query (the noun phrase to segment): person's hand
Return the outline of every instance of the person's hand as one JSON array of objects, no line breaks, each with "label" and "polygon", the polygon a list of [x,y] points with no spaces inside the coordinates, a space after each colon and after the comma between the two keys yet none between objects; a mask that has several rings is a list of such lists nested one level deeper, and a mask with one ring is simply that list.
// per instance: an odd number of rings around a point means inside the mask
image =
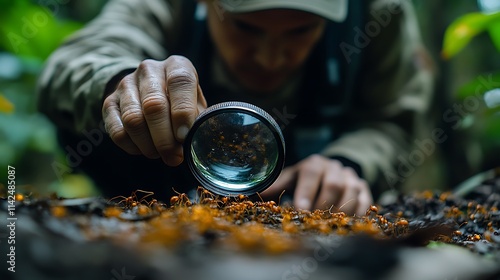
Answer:
[{"label": "person's hand", "polygon": [[284,169],[274,184],[261,194],[264,198],[276,198],[284,190],[290,191],[294,189],[294,196],[293,203],[295,207],[308,210],[317,209],[328,209],[332,208],[332,211],[342,211],[348,214],[352,214],[363,215],[373,202],[372,195],[367,183],[363,179],[359,178],[356,172],[352,168],[343,166],[341,162],[318,155],[312,155],[293,166],[288,167]]},{"label": "person's hand", "polygon": [[177,166],[182,162],[183,158],[182,144],[195,119],[201,111],[207,107],[206,101],[199,85],[196,70],[189,60],[180,56],[171,56],[164,61],[144,60],[134,72],[124,77],[119,83],[115,91],[104,100],[102,111],[103,118],[106,130],[115,144],[130,154],[142,154],[151,159],[160,158],[169,166]]}]

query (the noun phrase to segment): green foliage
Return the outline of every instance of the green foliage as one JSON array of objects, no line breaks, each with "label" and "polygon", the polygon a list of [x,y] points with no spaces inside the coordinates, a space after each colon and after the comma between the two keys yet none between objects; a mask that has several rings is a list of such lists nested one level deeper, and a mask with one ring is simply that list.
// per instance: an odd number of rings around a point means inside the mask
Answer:
[{"label": "green foliage", "polygon": [[[458,90],[457,99],[463,102],[468,100],[480,104],[480,109],[470,113],[465,119],[471,119],[475,129],[474,136],[481,147],[486,159],[498,160],[498,155],[495,155],[500,147],[500,115],[499,108],[488,108],[485,104],[483,95],[488,91],[500,88],[500,72],[481,75],[464,85]],[[443,43],[442,56],[445,59],[449,59],[455,56],[466,47],[473,38],[482,33],[487,31],[496,49],[500,53],[500,11],[493,13],[469,13],[455,20],[446,30]]]},{"label": "green foliage", "polygon": [[500,51],[500,20],[496,20],[496,21],[491,22],[489,27],[488,30],[490,36],[497,50]]},{"label": "green foliage", "polygon": [[447,29],[445,33],[442,54],[443,58],[450,59],[458,53],[476,36],[486,31],[488,31],[496,47],[500,52],[500,12],[490,14],[478,13],[470,13],[463,16],[454,21]]},{"label": "green foliage", "polygon": [[486,75],[481,75],[463,85],[459,89],[457,93],[457,97],[462,100],[470,96],[477,95],[481,95],[490,90],[500,87],[500,73],[493,73]]},{"label": "green foliage", "polygon": [[61,43],[63,39],[81,27],[81,23],[61,19],[56,16],[60,9],[60,1],[52,1],[56,4],[50,6],[51,10],[47,7],[42,6],[35,4],[28,0],[18,0],[14,1],[2,1],[2,8],[0,11],[0,48],[19,56],[38,58],[42,60],[48,57],[53,50]]},{"label": "green foliage", "polygon": [[[34,186],[37,192],[56,191],[65,190],[64,194],[70,196],[79,196],[85,193],[92,193],[93,187],[91,183],[87,178],[76,175],[69,174],[63,178],[58,177],[51,165],[59,158],[64,156],[57,144],[55,129],[48,119],[37,112],[35,90],[36,80],[45,60],[61,43],[66,37],[84,25],[81,23],[64,19],[63,11],[69,8],[64,6],[69,4],[69,0],[42,0],[38,1],[24,0],[0,0],[0,65],[0,136],[0,168],[9,165],[16,167],[17,173],[16,180],[18,191],[22,191],[24,187]],[[7,172],[0,172],[0,186],[7,181]],[[68,185],[79,186],[69,189]]]}]

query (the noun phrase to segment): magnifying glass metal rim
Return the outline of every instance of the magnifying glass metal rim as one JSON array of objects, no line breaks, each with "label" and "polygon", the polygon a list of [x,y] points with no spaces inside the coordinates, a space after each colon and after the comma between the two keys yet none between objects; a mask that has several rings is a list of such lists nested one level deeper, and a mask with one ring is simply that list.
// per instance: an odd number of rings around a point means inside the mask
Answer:
[{"label": "magnifying glass metal rim", "polygon": [[[244,195],[252,195],[266,189],[277,179],[283,168],[285,156],[285,142],[280,128],[272,116],[262,109],[252,104],[238,101],[229,101],[212,105],[205,110],[197,117],[184,142],[184,157],[191,172],[204,188],[218,195],[227,195],[227,196],[243,194]],[[278,152],[278,157],[274,169],[264,180],[253,186],[239,190],[232,189],[228,189],[218,185],[210,180],[197,169],[194,163],[191,148],[193,138],[200,125],[213,116],[223,113],[244,113],[256,118],[268,127],[276,141]]]}]

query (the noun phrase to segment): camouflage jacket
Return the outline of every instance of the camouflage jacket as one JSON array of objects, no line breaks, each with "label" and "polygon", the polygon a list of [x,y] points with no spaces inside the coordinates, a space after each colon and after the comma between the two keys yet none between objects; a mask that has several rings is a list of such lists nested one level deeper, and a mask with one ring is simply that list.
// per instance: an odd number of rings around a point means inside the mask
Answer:
[{"label": "camouflage jacket", "polygon": [[[400,165],[413,149],[414,140],[429,130],[428,115],[434,80],[431,62],[421,42],[417,21],[409,1],[377,0],[371,2],[351,1],[365,6],[363,22],[350,26],[341,41],[334,42],[335,52],[340,53],[343,66],[336,69],[341,72],[354,66],[353,59],[359,64],[354,77],[341,76],[342,81],[350,80],[351,86],[344,89],[349,96],[349,104],[332,120],[338,128],[335,137],[321,147],[317,152],[326,156],[342,158],[358,167],[358,172],[373,186],[386,187],[404,180]],[[105,7],[100,15],[71,37],[49,58],[39,80],[38,95],[39,109],[47,115],[60,129],[77,135],[96,127],[102,122],[101,109],[106,92],[119,77],[134,70],[143,59],[163,60],[173,53],[185,54],[191,59],[185,49],[185,37],[192,33],[191,16],[186,16],[184,0],[111,0]],[[289,102],[296,105],[286,107],[282,100],[270,106],[256,102],[276,117],[277,111],[290,116],[303,115],[303,121],[309,121],[307,115],[319,110],[313,107],[323,102],[324,98],[319,96],[316,103]],[[210,91],[201,86],[210,104]]]}]

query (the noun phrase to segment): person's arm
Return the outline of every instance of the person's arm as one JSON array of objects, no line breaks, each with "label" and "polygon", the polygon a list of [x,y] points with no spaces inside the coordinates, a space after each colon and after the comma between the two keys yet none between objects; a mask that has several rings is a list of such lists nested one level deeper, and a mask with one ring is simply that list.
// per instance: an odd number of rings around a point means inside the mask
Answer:
[{"label": "person's arm", "polygon": [[[372,38],[368,46],[362,50],[362,54],[365,58],[362,68],[364,74],[358,83],[362,85],[360,89],[360,95],[353,100],[354,107],[350,113],[347,122],[355,124],[350,131],[324,150],[323,155],[330,157],[335,156],[343,157],[359,164],[364,179],[371,185],[384,186],[392,186],[399,181],[404,174],[398,174],[398,168],[399,160],[407,158],[413,147],[414,140],[420,136],[426,126],[426,114],[428,113],[433,86],[433,72],[432,63],[422,45],[414,12],[410,4],[405,1],[375,0],[370,8],[372,16],[376,11],[394,9],[394,2],[401,3],[402,12],[392,13],[390,21],[385,27],[381,26],[380,33]],[[372,21],[377,22],[375,18],[370,18],[368,22]]]},{"label": "person's arm", "polygon": [[111,0],[99,16],[78,32],[72,36],[57,50],[49,58],[39,79],[38,92],[38,108],[60,127],[80,134],[84,129],[97,128],[102,118],[101,110],[105,96],[115,90],[116,84],[127,74],[133,72],[144,59],[149,58],[160,60],[166,59],[169,46],[164,38],[175,38],[176,25],[180,20],[179,6],[182,1],[170,0]]}]

